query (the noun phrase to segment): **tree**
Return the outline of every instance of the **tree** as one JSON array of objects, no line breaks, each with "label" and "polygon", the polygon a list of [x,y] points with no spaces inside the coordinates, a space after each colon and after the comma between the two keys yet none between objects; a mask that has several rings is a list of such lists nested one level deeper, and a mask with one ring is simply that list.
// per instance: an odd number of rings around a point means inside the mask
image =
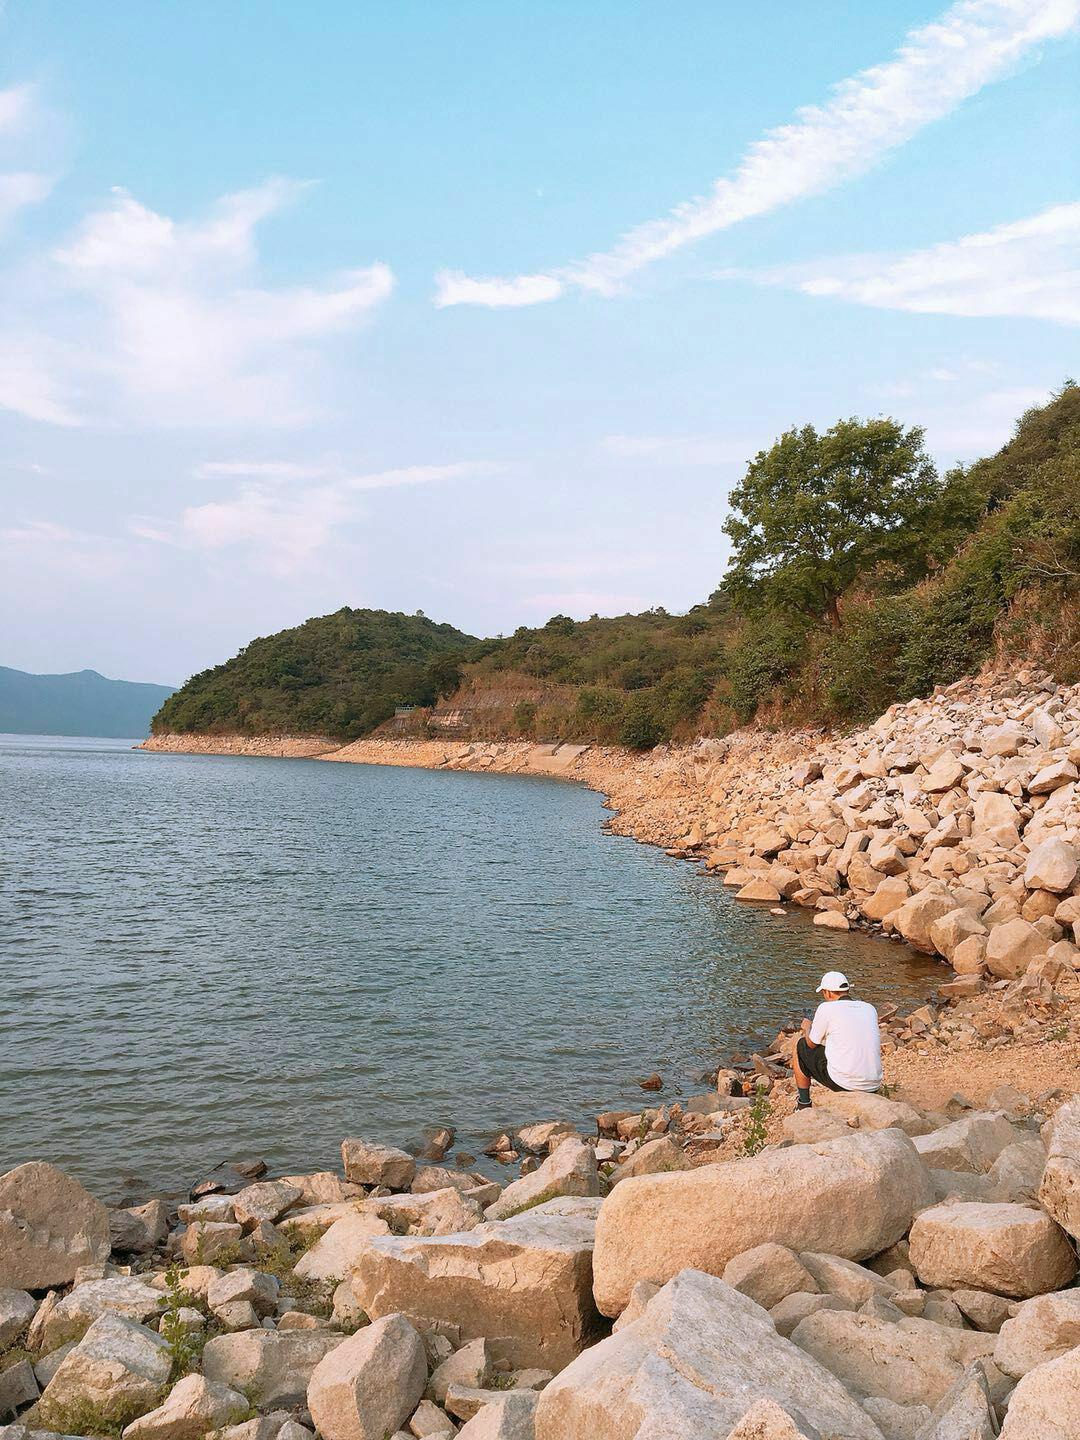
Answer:
[{"label": "tree", "polygon": [[934,516],[939,515],[943,488],[923,447],[923,430],[917,426],[906,430],[894,419],[857,420],[840,420],[822,435],[810,424],[783,434],[770,449],[759,453],[729,497],[732,511],[723,528],[735,546],[724,588],[736,603],[758,601],[779,609],[803,613],[839,625],[839,599],[857,577],[888,563],[910,580],[930,558]]}]

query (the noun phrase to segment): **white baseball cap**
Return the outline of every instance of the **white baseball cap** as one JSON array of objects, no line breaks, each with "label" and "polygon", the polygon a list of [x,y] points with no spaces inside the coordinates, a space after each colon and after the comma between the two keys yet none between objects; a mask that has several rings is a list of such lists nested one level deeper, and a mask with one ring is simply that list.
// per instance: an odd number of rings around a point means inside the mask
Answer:
[{"label": "white baseball cap", "polygon": [[829,992],[840,993],[846,992],[851,988],[850,983],[844,974],[834,970],[823,975],[815,993]]}]

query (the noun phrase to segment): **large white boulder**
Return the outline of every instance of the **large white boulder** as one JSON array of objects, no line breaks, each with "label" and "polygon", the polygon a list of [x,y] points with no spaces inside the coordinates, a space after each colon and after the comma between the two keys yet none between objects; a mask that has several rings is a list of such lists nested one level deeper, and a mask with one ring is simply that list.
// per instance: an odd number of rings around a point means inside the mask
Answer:
[{"label": "large white boulder", "polygon": [[250,1395],[260,1407],[297,1405],[303,1402],[312,1373],[320,1361],[343,1341],[341,1334],[309,1329],[287,1330],[249,1329],[238,1333],[216,1336],[209,1340],[203,1352],[203,1373],[208,1379]]},{"label": "large white boulder", "polygon": [[1061,1288],[1072,1280],[1077,1270],[1076,1255],[1059,1227],[1044,1212],[1009,1203],[947,1202],[922,1211],[912,1225],[909,1240],[909,1258],[921,1282],[928,1287],[982,1289],[1016,1298],[1027,1298]]},{"label": "large white boulder", "polygon": [[374,1214],[352,1213],[335,1221],[300,1259],[293,1269],[299,1278],[313,1280],[343,1279],[372,1237],[392,1233],[386,1221]]},{"label": "large white boulder", "polygon": [[80,1267],[103,1264],[110,1254],[111,1244],[108,1210],[77,1181],[46,1162],[32,1162],[18,1166],[0,1177],[0,1286],[36,1290],[70,1283]]},{"label": "large white boulder", "polygon": [[422,1398],[428,1373],[423,1343],[415,1328],[400,1314],[386,1316],[363,1328],[330,1352],[315,1368],[307,1389],[307,1406],[323,1440],[381,1440],[398,1429],[413,1412]]},{"label": "large white boulder", "polygon": [[799,1433],[843,1437],[847,1440],[880,1440],[880,1430],[838,1381],[817,1362],[778,1335],[765,1311],[718,1278],[687,1269],[663,1286],[638,1319],[586,1351],[555,1377],[541,1394],[536,1413],[535,1440],[627,1440],[631,1437],[692,1437],[696,1440],[727,1440],[755,1401],[768,1398],[795,1421]]},{"label": "large white boulder", "polygon": [[1006,1374],[1018,1379],[1034,1368],[1080,1345],[1080,1289],[1070,1289],[1026,1300],[1018,1309],[1016,1315],[1002,1323],[995,1346],[994,1363]]},{"label": "large white boulder", "polygon": [[938,1404],[924,1427],[919,1431],[918,1440],[995,1440],[998,1430],[990,1389],[983,1367],[977,1362],[970,1366]]},{"label": "large white boulder", "polygon": [[535,1413],[539,1398],[536,1392],[525,1390],[511,1390],[486,1404],[457,1432],[461,1440],[534,1440]]},{"label": "large white boulder", "polygon": [[[883,1397],[897,1404],[936,1406],[962,1375],[965,1368],[944,1338],[936,1333],[945,1329],[927,1322],[927,1330],[912,1329],[868,1315],[822,1308],[801,1321],[792,1332],[792,1341],[816,1359],[857,1395]],[[981,1337],[991,1350],[994,1337]]]},{"label": "large white boulder", "polygon": [[160,1402],[172,1368],[172,1356],[164,1340],[149,1328],[119,1316],[107,1314],[96,1320],[78,1343],[65,1356],[46,1387],[38,1408],[44,1427],[67,1433],[88,1411],[105,1420],[124,1425],[154,1408]]},{"label": "large white boulder", "polygon": [[1001,978],[1016,978],[1024,974],[1031,962],[1045,954],[1051,943],[1042,932],[1026,920],[1018,916],[1006,922],[992,926],[986,942],[985,959],[988,968],[992,974]]},{"label": "large white boulder", "polygon": [[1042,1137],[1046,1145],[1047,1157],[1039,1192],[1040,1205],[1074,1238],[1080,1237],[1080,1097],[1075,1097],[1060,1106],[1043,1128]]},{"label": "large white boulder", "polygon": [[1073,884],[1080,869],[1080,856],[1074,846],[1052,835],[1034,847],[1028,857],[1024,875],[1024,883],[1030,889],[1039,889],[1060,893],[1068,890]]},{"label": "large white boulder", "polygon": [[24,1290],[12,1288],[1,1288],[0,1293],[0,1353],[9,1348],[25,1331],[38,1310],[38,1302]]},{"label": "large white boulder", "polygon": [[871,1092],[844,1091],[836,1092],[820,1087],[815,1091],[814,1109],[839,1116],[848,1121],[855,1120],[861,1130],[877,1130],[897,1128],[913,1137],[925,1134],[931,1129],[930,1123],[911,1105]]},{"label": "large white boulder", "polygon": [[1080,1347],[1029,1371],[1012,1392],[1000,1440],[1077,1440],[1077,1398],[1080,1393]]},{"label": "large white boulder", "polygon": [[227,1387],[208,1380],[200,1374],[189,1374],[174,1386],[161,1406],[129,1424],[123,1432],[123,1440],[201,1440],[206,1435],[242,1420],[251,1410],[245,1396]]},{"label": "large white boulder", "polygon": [[507,1186],[495,1202],[486,1208],[485,1217],[492,1221],[502,1220],[560,1196],[598,1197],[600,1190],[595,1152],[592,1146],[574,1137],[563,1140],[536,1170]]},{"label": "large white boulder", "polygon": [[593,1285],[598,1306],[604,1315],[619,1315],[639,1279],[661,1284],[688,1267],[719,1275],[736,1254],[771,1241],[799,1251],[827,1252],[859,1260],[885,1249],[904,1236],[916,1211],[932,1203],[935,1195],[930,1174],[906,1134],[886,1129],[768,1152],[720,1166],[703,1166],[687,1172],[634,1178],[619,1184],[603,1202],[597,1227]]},{"label": "large white boulder", "polygon": [[[456,1325],[463,1339],[487,1337],[494,1357],[514,1364],[559,1370],[595,1338],[599,1324],[592,1298],[592,1258],[598,1199],[563,1196],[507,1220],[482,1224],[469,1232],[446,1236],[392,1236],[371,1239],[347,1279],[358,1304],[373,1319],[400,1312],[424,1330],[442,1324]],[[642,1182],[629,1180],[621,1189]]]},{"label": "large white boulder", "polygon": [[143,1323],[157,1316],[163,1308],[163,1293],[136,1276],[115,1276],[78,1285],[54,1306],[44,1322],[42,1349],[49,1352],[68,1342],[81,1339],[93,1322],[103,1314],[114,1314]]},{"label": "large white boulder", "polygon": [[415,1177],[417,1168],[415,1158],[402,1150],[357,1138],[346,1138],[341,1145],[343,1166],[347,1180],[355,1184],[374,1186],[383,1185],[393,1190],[406,1190]]},{"label": "large white boulder", "polygon": [[1004,1149],[1018,1140],[1019,1134],[1004,1115],[976,1112],[914,1139],[915,1146],[930,1168],[982,1174],[989,1170]]}]

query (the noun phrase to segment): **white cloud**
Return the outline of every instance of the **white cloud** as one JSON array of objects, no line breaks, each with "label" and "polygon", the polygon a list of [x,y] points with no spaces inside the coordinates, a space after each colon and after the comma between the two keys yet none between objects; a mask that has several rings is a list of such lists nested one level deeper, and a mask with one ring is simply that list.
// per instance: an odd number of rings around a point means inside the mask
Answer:
[{"label": "white cloud", "polygon": [[222,198],[198,221],[179,221],[154,212],[123,191],[84,220],[71,241],[7,285],[8,334],[0,333],[5,383],[0,389],[0,403],[32,418],[56,423],[91,422],[173,425],[259,424],[277,426],[308,420],[325,409],[320,347],[332,336],[358,327],[393,290],[393,273],[382,263],[346,272],[321,286],[268,289],[257,284],[256,226],[302,195],[307,186],[280,179]]},{"label": "white cloud", "polygon": [[193,474],[196,479],[233,478],[253,478],[270,481],[306,480],[319,478],[329,473],[325,465],[277,461],[255,461],[236,460],[230,461],[204,462],[196,467]]},{"label": "white cloud", "polygon": [[[0,170],[0,231],[4,230],[21,210],[45,199],[53,187],[53,179],[47,175],[24,169],[9,171]],[[35,114],[35,93],[32,86],[22,85],[0,90],[0,141],[15,135],[29,127]]]},{"label": "white cloud", "polygon": [[[500,468],[488,462],[468,461],[437,465],[419,465],[354,475],[328,465],[304,467],[287,462],[249,462],[231,461],[199,466],[195,474],[214,478],[223,474],[246,477],[230,498],[185,507],[175,522],[144,516],[134,517],[128,526],[130,534],[145,541],[211,552],[241,547],[250,551],[268,570],[279,575],[297,574],[307,568],[365,514],[359,495],[379,490],[487,476]],[[281,488],[280,479],[305,479],[314,474],[320,483]]]},{"label": "white cloud", "polygon": [[958,0],[937,20],[910,32],[890,60],[840,82],[824,105],[803,107],[793,122],[770,131],[751,146],[733,174],[717,179],[710,193],[681,204],[664,217],[630,229],[611,249],[547,274],[472,281],[460,273],[441,277],[436,303],[496,305],[537,303],[558,297],[568,284],[603,294],[615,294],[626,279],[645,266],[700,239],[857,177],[935,120],[940,119],[987,84],[1009,73],[1032,48],[1067,34],[1080,21],[1080,0]]},{"label": "white cloud", "polygon": [[1080,324],[1080,202],[1055,206],[1026,219],[898,256],[855,256],[759,273],[751,277],[765,283],[784,285],[812,296],[838,299],[877,308],[972,317],[1009,317],[1043,319],[1063,324]]},{"label": "white cloud", "polygon": [[487,306],[491,308],[510,308],[528,306],[558,298],[564,291],[563,283],[553,275],[537,274],[506,278],[470,277],[459,271],[442,270],[435,277],[437,290],[434,303],[438,309],[464,304]]}]

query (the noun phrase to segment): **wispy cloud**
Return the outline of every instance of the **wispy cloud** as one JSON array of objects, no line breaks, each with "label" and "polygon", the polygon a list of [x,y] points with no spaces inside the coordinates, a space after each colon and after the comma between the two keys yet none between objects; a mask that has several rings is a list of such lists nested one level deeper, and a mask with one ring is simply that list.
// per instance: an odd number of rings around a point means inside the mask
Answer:
[{"label": "wispy cloud", "polygon": [[610,296],[636,271],[703,238],[855,178],[988,84],[1008,74],[1034,47],[1067,34],[1080,20],[1080,0],[959,0],[934,22],[910,32],[890,60],[840,82],[824,105],[802,108],[793,122],[770,131],[750,147],[733,174],[717,179],[710,193],[676,206],[667,216],[632,228],[609,250],[546,273],[503,278],[474,279],[456,272],[440,273],[435,304],[526,305],[555,299],[572,286]]},{"label": "wispy cloud", "polygon": [[[53,187],[53,178],[47,174],[22,168],[10,170],[0,168],[0,232],[4,231],[21,210],[45,199]],[[34,87],[29,85],[19,85],[0,90],[0,145],[4,145],[31,126],[36,110],[36,97]]]},{"label": "wispy cloud", "polygon": [[360,326],[394,289],[393,273],[381,262],[347,272],[319,286],[267,288],[257,283],[256,227],[304,194],[306,185],[275,178],[260,186],[223,197],[200,219],[182,222],[151,210],[124,191],[117,190],[109,204],[87,217],[72,238],[28,273],[9,278],[0,343],[8,359],[0,376],[0,405],[51,423],[130,422],[172,425],[263,424],[277,426],[308,420],[324,409],[319,349],[328,338]]},{"label": "wispy cloud", "polygon": [[899,256],[855,256],[749,274],[760,283],[788,286],[808,295],[842,300],[882,309],[976,317],[1018,317],[1048,320],[1063,324],[1080,324],[1080,202],[1055,206],[1029,218]]},{"label": "wispy cloud", "polygon": [[[299,574],[364,515],[362,495],[375,491],[487,476],[501,468],[489,462],[471,461],[411,466],[353,475],[327,465],[304,467],[288,462],[253,462],[231,461],[199,466],[196,474],[247,476],[229,498],[185,507],[175,521],[146,516],[134,517],[128,526],[131,536],[144,541],[212,552],[239,547],[248,548],[269,571],[280,575]],[[281,479],[304,479],[317,475],[319,483],[281,486]]]}]

